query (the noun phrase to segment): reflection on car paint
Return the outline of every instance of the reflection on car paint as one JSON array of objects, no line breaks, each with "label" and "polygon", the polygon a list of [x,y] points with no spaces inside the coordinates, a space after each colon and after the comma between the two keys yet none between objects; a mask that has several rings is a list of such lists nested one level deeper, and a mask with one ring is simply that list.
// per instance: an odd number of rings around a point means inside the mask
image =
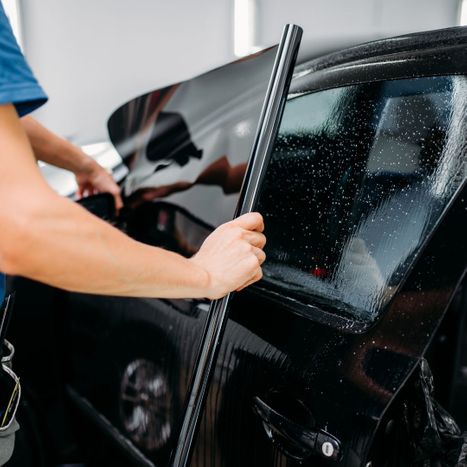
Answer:
[{"label": "reflection on car paint", "polygon": [[169,415],[172,410],[172,400],[170,388],[165,374],[151,361],[144,359],[137,359],[130,362],[124,370],[120,388],[120,414],[125,430],[135,444],[147,451],[152,451],[162,448],[169,440],[172,428]]}]

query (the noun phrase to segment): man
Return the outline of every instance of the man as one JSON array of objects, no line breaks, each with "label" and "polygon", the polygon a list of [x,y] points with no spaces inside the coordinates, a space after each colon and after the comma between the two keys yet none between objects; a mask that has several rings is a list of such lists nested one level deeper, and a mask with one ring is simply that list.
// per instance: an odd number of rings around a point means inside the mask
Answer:
[{"label": "man", "polygon": [[[262,217],[257,213],[248,214],[221,226],[208,237],[197,254],[188,259],[171,252],[136,242],[108,224],[93,216],[75,203],[56,194],[48,185],[40,173],[26,132],[30,135],[37,157],[75,171],[82,189],[99,190],[110,188],[119,204],[119,196],[110,183],[94,165],[94,171],[80,171],[80,158],[86,167],[86,158],[78,155],[76,160],[60,155],[60,139],[50,134],[33,120],[25,120],[22,125],[19,118],[43,104],[47,99],[20,52],[3,9],[0,5],[0,271],[14,275],[20,275],[71,291],[111,295],[177,298],[219,298],[234,290],[239,290],[262,278],[261,264],[265,261]],[[0,442],[0,464],[6,461],[11,450],[11,444]],[[101,181],[92,177],[92,173],[100,173]]]},{"label": "man", "polygon": [[[1,16],[0,63],[3,69],[0,78],[0,220],[0,271],[33,278],[65,289],[91,293],[103,293],[131,296],[198,297],[219,298],[230,291],[242,288],[261,278],[261,264],[264,260],[263,248],[265,241],[261,215],[249,214],[218,228],[206,241],[199,253],[192,258],[186,259],[170,252],[138,243],[88,213],[76,204],[55,194],[42,177],[34,161],[34,155],[18,116],[33,110],[46,101],[46,97],[24,60],[17,46],[2,7]],[[22,122],[31,138],[38,157],[66,168],[71,168],[80,177],[79,162],[68,157],[66,162],[59,160],[60,149],[52,158],[50,149],[44,149],[48,142],[56,138],[55,144],[60,145],[60,139],[49,133],[31,118]]]},{"label": "man", "polygon": [[[92,158],[86,154],[78,147],[51,132],[30,116],[21,117],[21,123],[27,135],[36,159],[73,172],[76,178],[79,196],[90,195],[97,193],[110,193],[114,196],[116,209],[119,210],[123,205],[120,193],[120,189],[110,174]],[[5,284],[4,277],[0,272],[0,305],[3,299]]]}]

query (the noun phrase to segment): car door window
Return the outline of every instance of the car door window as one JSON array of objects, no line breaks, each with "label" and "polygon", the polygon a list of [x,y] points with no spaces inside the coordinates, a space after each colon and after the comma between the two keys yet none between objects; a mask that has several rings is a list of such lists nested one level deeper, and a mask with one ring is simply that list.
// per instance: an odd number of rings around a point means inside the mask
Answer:
[{"label": "car door window", "polygon": [[462,76],[406,79],[384,82],[368,83],[294,96],[287,103],[259,201],[259,210],[264,214],[268,241],[263,286],[306,306],[313,305],[366,323],[375,319],[394,294],[451,199],[465,177],[464,150],[466,146],[465,127],[467,95],[467,79]]}]

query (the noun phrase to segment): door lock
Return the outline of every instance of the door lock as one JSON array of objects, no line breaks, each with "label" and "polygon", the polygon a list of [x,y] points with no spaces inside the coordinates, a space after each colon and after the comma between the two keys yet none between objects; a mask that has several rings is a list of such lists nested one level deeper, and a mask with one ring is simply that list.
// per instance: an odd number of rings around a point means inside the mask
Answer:
[{"label": "door lock", "polygon": [[339,460],[341,453],[341,443],[337,438],[323,430],[313,430],[302,426],[294,422],[287,417],[279,413],[258,397],[255,397],[253,406],[256,413],[261,419],[266,433],[272,442],[287,455],[297,460],[304,460],[314,455],[318,455],[323,458],[335,461]]}]

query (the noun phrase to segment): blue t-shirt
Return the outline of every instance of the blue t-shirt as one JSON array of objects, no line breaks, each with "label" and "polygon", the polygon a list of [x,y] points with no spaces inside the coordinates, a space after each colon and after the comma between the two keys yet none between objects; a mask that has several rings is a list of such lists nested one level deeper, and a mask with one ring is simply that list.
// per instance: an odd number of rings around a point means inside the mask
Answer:
[{"label": "blue t-shirt", "polygon": [[[35,78],[20,49],[13,34],[10,24],[6,16],[3,6],[0,1],[0,105],[9,103],[14,104],[19,116],[24,116],[46,102],[47,97]],[[0,273],[0,303],[3,302],[5,291],[5,276]]]}]

